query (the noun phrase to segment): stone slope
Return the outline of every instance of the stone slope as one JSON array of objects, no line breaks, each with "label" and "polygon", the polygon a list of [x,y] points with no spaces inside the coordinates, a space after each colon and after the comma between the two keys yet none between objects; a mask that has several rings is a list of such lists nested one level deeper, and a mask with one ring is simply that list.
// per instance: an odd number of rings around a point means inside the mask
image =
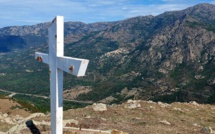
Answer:
[{"label": "stone slope", "polygon": [[[207,133],[215,133],[215,120],[214,122],[215,106],[206,104],[208,105],[199,104],[195,102],[183,103],[176,102],[170,104],[159,102],[136,100],[129,100],[123,104],[117,105],[115,104],[111,105],[107,105],[100,103],[95,104],[85,107],[86,108],[72,109],[64,112],[64,133],[73,133],[75,132],[79,134],[91,133],[94,134],[107,134],[105,133],[114,134],[121,134],[122,132],[132,134],[152,134],[157,133],[161,134],[168,133],[198,134]],[[0,113],[1,117],[0,123],[4,122],[4,129],[1,124],[0,133],[23,133],[30,134],[31,132],[50,133],[50,114],[35,113],[27,117],[23,117],[19,115],[14,116],[12,115],[7,115],[7,119],[5,113]],[[9,118],[14,122],[6,122]]]}]

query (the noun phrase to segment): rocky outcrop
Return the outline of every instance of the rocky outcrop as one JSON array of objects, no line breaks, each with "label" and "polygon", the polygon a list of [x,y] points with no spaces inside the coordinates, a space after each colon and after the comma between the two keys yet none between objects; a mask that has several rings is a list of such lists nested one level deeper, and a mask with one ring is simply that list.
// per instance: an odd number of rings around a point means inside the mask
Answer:
[{"label": "rocky outcrop", "polygon": [[98,103],[94,103],[93,105],[93,109],[94,111],[98,111],[102,112],[103,111],[107,111],[107,107],[106,104]]},{"label": "rocky outcrop", "polygon": [[140,101],[132,100],[128,100],[124,107],[130,109],[140,108],[141,106]]},{"label": "rocky outcrop", "polygon": [[[214,134],[215,124],[214,119],[213,113],[214,115],[215,106],[206,104],[199,104],[195,102],[191,102],[183,103],[177,102],[169,104],[161,102],[146,101],[138,100],[129,100],[124,103],[119,105],[115,104],[109,105],[105,105],[107,109],[104,111],[94,111],[95,106],[104,107],[104,104],[96,104],[90,105],[84,108],[72,109],[64,112],[64,116],[63,127],[64,133],[89,134],[121,134],[134,133],[153,134],[159,131],[159,133],[197,133]],[[5,121],[4,124],[0,124],[0,134],[18,134],[22,133],[26,134],[37,133],[50,133],[50,126],[51,128],[50,119],[50,114],[35,113],[25,118],[20,116],[21,115],[14,116],[4,113],[0,113],[2,120],[7,120],[6,118],[10,118],[12,120],[17,119],[17,117],[22,120],[16,121],[12,124],[9,124]],[[2,129],[3,125],[6,125],[8,129],[3,131]]]}]

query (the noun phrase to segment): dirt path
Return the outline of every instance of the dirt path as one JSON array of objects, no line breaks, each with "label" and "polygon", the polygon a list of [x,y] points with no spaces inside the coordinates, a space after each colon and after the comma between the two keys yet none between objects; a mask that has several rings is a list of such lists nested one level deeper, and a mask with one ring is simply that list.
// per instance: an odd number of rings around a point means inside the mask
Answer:
[{"label": "dirt path", "polygon": [[[11,97],[17,94],[29,96],[37,97],[46,99],[50,99],[49,98],[48,96],[37,95],[33,94],[28,94],[24,93],[14,92],[6,90],[0,89],[0,91],[8,93],[10,93],[9,97]],[[68,99],[64,99],[62,100],[74,102],[82,104],[93,104],[93,102],[88,101],[84,101],[72,100]]]}]

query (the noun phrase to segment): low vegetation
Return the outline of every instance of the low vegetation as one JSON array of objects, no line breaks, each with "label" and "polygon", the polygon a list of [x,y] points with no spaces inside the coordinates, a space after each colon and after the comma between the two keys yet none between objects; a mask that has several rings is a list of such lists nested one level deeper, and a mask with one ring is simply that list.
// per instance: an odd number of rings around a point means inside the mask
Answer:
[{"label": "low vegetation", "polygon": [[[50,99],[45,99],[40,97],[36,97],[24,95],[14,95],[12,99],[19,103],[23,108],[24,109],[33,113],[38,112],[46,113],[50,112]],[[64,105],[63,108],[64,110],[73,109],[84,107],[86,106],[86,104],[82,104],[68,101],[64,101],[63,104]]]}]

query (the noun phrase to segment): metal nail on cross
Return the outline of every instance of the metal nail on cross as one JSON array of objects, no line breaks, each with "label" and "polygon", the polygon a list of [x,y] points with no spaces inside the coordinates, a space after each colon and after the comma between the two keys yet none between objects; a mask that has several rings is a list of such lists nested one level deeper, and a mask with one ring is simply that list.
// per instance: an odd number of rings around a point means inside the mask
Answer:
[{"label": "metal nail on cross", "polygon": [[50,86],[51,106],[51,133],[54,134],[62,134],[63,132],[63,71],[72,74],[76,76],[84,76],[89,62],[89,60],[85,59],[73,58],[64,56],[64,17],[62,16],[57,16],[51,23],[51,25],[48,30],[48,36],[49,54],[46,54],[37,52],[35,53],[35,57],[38,61],[43,62],[49,65],[50,75]]}]

